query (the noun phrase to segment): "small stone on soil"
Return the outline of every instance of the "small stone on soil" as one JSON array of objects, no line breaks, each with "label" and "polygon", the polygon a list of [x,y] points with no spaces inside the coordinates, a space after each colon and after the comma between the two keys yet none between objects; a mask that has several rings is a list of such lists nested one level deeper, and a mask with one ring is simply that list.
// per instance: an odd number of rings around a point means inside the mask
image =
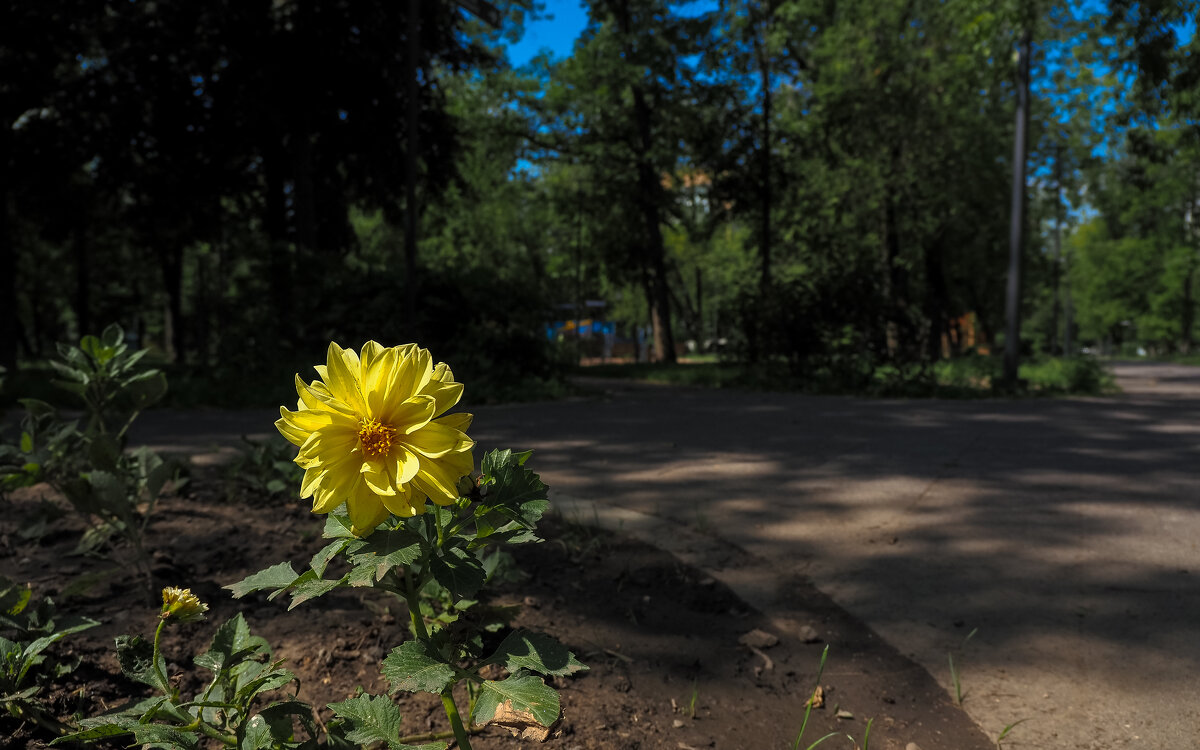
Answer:
[{"label": "small stone on soil", "polygon": [[740,644],[755,648],[769,648],[779,644],[779,639],[775,635],[756,628],[740,636],[738,640]]}]

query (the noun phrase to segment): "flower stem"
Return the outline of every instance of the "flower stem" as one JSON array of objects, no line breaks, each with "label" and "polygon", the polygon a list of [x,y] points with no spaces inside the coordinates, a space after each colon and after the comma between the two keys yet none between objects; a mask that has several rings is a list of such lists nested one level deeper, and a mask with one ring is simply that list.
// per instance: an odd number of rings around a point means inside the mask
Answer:
[{"label": "flower stem", "polygon": [[177,696],[171,687],[168,679],[162,668],[160,661],[162,658],[160,648],[160,642],[161,636],[166,624],[166,619],[160,619],[155,634],[153,644],[152,662],[156,673],[162,683],[164,691],[173,702]]},{"label": "flower stem", "polygon": [[[422,742],[429,742],[457,737],[453,731],[439,731],[410,735],[399,738],[398,742],[401,744],[408,744]],[[466,731],[468,735],[480,734],[484,729],[486,725],[472,724],[466,727]]]},{"label": "flower stem", "polygon": [[469,740],[469,734],[464,727],[459,715],[454,699],[451,693],[451,689],[447,688],[441,695],[441,698],[446,714],[450,721],[459,750],[472,750]]},{"label": "flower stem", "polygon": [[414,636],[423,642],[428,642],[429,635],[425,625],[423,616],[420,610],[418,592],[410,569],[405,567],[405,576],[406,589],[404,595],[408,608],[412,625]]}]

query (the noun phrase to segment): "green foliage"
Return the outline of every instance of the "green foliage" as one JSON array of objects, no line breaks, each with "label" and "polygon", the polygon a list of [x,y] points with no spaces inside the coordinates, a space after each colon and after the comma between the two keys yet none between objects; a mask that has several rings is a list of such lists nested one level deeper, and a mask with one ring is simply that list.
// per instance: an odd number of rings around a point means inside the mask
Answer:
[{"label": "green foliage", "polygon": [[[217,629],[207,651],[196,656],[193,663],[212,674],[204,689],[188,700],[166,678],[166,663],[158,644],[166,621],[161,619],[152,644],[139,636],[122,636],[117,639],[117,659],[124,676],[150,687],[159,694],[96,717],[81,720],[79,729],[54,742],[92,741],[132,734],[135,743],[148,744],[164,743],[172,747],[197,748],[214,739],[228,745],[251,750],[281,750],[314,746],[318,734],[311,708],[291,697],[257,709],[264,693],[280,690],[296,680],[294,675],[271,658],[271,650],[263,638],[252,635],[240,612]],[[297,721],[308,739],[296,738],[294,725]]]},{"label": "green foliage", "polygon": [[33,721],[56,732],[62,729],[49,710],[40,701],[40,694],[51,681],[74,670],[78,664],[60,662],[49,657],[46,650],[66,636],[99,625],[97,621],[87,618],[59,615],[50,597],[34,601],[30,587],[19,585],[0,575],[0,705],[10,716]]},{"label": "green foliage", "polygon": [[[292,607],[342,587],[371,587],[390,592],[403,601],[410,615],[412,638],[393,649],[382,662],[382,672],[394,691],[423,692],[441,695],[460,745],[464,747],[467,730],[462,726],[451,693],[457,682],[468,681],[472,697],[471,720],[482,725],[494,719],[500,706],[505,706],[504,723],[525,719],[549,728],[558,718],[559,704],[556,692],[545,684],[543,677],[569,675],[587,668],[566,648],[547,635],[520,630],[512,632],[488,654],[483,636],[504,626],[505,612],[479,606],[473,598],[492,576],[503,575],[511,560],[500,550],[501,545],[537,542],[536,524],[549,507],[546,485],[525,465],[531,454],[496,450],[483,456],[480,476],[460,482],[462,495],[454,505],[431,508],[412,518],[391,518],[364,538],[354,536],[348,516],[337,511],[328,515],[323,535],[331,541],[311,558],[308,567],[298,574],[290,562],[280,563],[227,586],[235,598],[266,591],[269,599],[289,593]],[[333,735],[357,742],[384,742],[400,748],[399,714],[386,698],[363,696],[332,706],[343,718]],[[481,669],[498,665],[510,674],[502,679],[484,679]],[[342,573],[326,577],[334,567]]]},{"label": "green foliage", "polygon": [[293,492],[303,476],[304,471],[294,463],[296,448],[278,435],[273,435],[259,442],[242,436],[245,447],[224,469],[225,482],[243,494],[260,498],[264,496],[281,497]]},{"label": "green foliage", "polygon": [[417,746],[402,742],[400,735],[402,719],[398,709],[390,699],[384,696],[361,695],[345,701],[329,704],[339,719],[330,728],[331,733],[337,733],[338,738],[362,746],[384,743],[391,750],[444,750],[446,743],[428,743]]},{"label": "green foliage", "polygon": [[122,328],[111,324],[100,337],[85,336],[78,347],[59,345],[60,359],[50,363],[62,379],[55,382],[84,408],[85,423],[64,419],[54,405],[34,399],[21,399],[26,411],[17,445],[0,444],[0,491],[44,481],[50,483],[89,524],[76,552],[98,555],[113,536],[123,539],[130,548],[130,564],[138,570],[152,593],[155,589],[143,539],[158,500],[169,482],[177,491],[185,480],[176,464],[164,460],[145,446],[131,452],[125,450],[125,435],[140,412],[160,399],[166,392],[166,379],[160,371],[140,364],[148,350],[129,351]]}]

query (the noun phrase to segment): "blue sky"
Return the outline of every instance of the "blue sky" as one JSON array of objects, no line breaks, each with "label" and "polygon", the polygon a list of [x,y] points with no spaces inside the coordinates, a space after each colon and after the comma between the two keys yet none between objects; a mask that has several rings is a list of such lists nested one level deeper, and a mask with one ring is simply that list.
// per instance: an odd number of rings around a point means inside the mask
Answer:
[{"label": "blue sky", "polygon": [[522,66],[543,49],[547,49],[556,57],[566,57],[571,52],[575,39],[586,24],[587,14],[579,0],[546,0],[545,16],[553,16],[553,18],[545,17],[532,21],[527,21],[524,35],[520,41],[508,48],[509,59],[514,66]]}]

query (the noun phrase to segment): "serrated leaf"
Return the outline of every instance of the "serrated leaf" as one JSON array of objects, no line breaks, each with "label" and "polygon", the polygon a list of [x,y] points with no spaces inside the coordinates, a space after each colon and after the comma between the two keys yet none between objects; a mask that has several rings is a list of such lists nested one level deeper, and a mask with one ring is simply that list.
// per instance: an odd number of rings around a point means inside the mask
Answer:
[{"label": "serrated leaf", "polygon": [[419,559],[422,553],[422,537],[414,532],[403,528],[377,532],[368,537],[350,557],[355,566],[365,563],[371,563],[375,568],[375,578],[382,578],[389,570],[402,565],[409,565]]},{"label": "serrated leaf", "polygon": [[385,742],[393,748],[403,747],[399,741],[402,721],[400,711],[388,697],[363,695],[341,702],[328,704],[329,708],[345,721],[347,730],[345,736],[349,740],[363,745],[378,742]]},{"label": "serrated leaf", "polygon": [[199,747],[199,737],[197,733],[186,732],[174,727],[155,724],[134,724],[128,728],[132,733],[137,744],[164,744],[172,748],[182,748],[186,750]]},{"label": "serrated leaf", "polygon": [[239,582],[223,587],[231,591],[234,598],[240,598],[250,593],[262,590],[272,590],[276,592],[269,598],[272,598],[280,592],[293,584],[300,577],[294,570],[290,562],[283,562],[253,574]]},{"label": "serrated leaf", "polygon": [[348,540],[344,539],[336,539],[314,554],[310,561],[310,567],[319,577],[323,575],[330,561],[340,553],[348,544]]},{"label": "serrated leaf", "polygon": [[245,703],[260,693],[280,688],[292,682],[296,678],[293,673],[284,669],[269,670],[238,688],[235,698],[238,703]]},{"label": "serrated leaf", "polygon": [[151,686],[163,693],[170,693],[170,687],[164,681],[162,675],[165,675],[165,661],[161,655],[158,656],[156,668],[152,644],[139,636],[120,635],[116,637],[117,657],[121,671],[131,679]]},{"label": "serrated leaf", "polygon": [[500,664],[511,672],[515,672],[522,668],[545,675],[564,676],[588,669],[565,646],[549,635],[523,630],[516,630],[508,635],[493,654],[484,663]]},{"label": "serrated leaf", "polygon": [[270,727],[272,736],[279,742],[288,742],[293,741],[294,734],[293,725],[293,718],[298,719],[311,738],[317,735],[312,705],[298,701],[290,700],[273,703],[262,710],[259,714],[267,723]]},{"label": "serrated leaf", "polygon": [[351,525],[348,516],[334,512],[330,512],[327,516],[323,534],[324,538],[356,538],[356,536],[351,530]]},{"label": "serrated leaf", "polygon": [[434,557],[430,562],[430,569],[435,580],[448,590],[456,600],[472,596],[483,586],[486,576],[483,566],[473,555],[459,548],[450,548],[442,556]]},{"label": "serrated leaf", "polygon": [[557,693],[551,688],[545,685],[543,679],[524,671],[518,671],[502,681],[485,681],[480,685],[472,721],[479,723],[487,723],[495,717],[497,709],[502,705],[510,703],[511,710],[530,713],[542,726],[549,727],[557,721],[560,711],[560,705]]},{"label": "serrated leaf", "polygon": [[237,743],[238,750],[268,750],[275,742],[270,726],[265,718],[260,715],[254,715],[239,728]]},{"label": "serrated leaf", "polygon": [[381,671],[392,687],[390,692],[426,692],[438,695],[449,686],[455,677],[455,668],[419,640],[410,640],[393,649],[383,661]]},{"label": "serrated leaf", "polygon": [[[292,600],[288,607],[289,611],[304,602],[321,596],[346,583],[349,576],[344,576],[339,579],[323,579],[314,577],[310,580],[303,580],[293,587]],[[313,571],[308,571],[302,579]]]},{"label": "serrated leaf", "polygon": [[214,634],[208,651],[195,657],[194,663],[213,672],[218,672],[231,668],[249,656],[262,650],[270,650],[267,642],[261,637],[252,635],[243,615],[239,612],[220,626]]},{"label": "serrated leaf", "polygon": [[130,733],[126,726],[138,723],[136,719],[130,718],[129,719],[111,720],[97,726],[93,726],[89,728],[57,738],[49,744],[53,745],[70,742],[87,742],[114,737]]},{"label": "serrated leaf", "polygon": [[375,565],[368,561],[353,568],[347,576],[346,581],[351,587],[364,587],[371,586],[375,581],[377,569]]}]

